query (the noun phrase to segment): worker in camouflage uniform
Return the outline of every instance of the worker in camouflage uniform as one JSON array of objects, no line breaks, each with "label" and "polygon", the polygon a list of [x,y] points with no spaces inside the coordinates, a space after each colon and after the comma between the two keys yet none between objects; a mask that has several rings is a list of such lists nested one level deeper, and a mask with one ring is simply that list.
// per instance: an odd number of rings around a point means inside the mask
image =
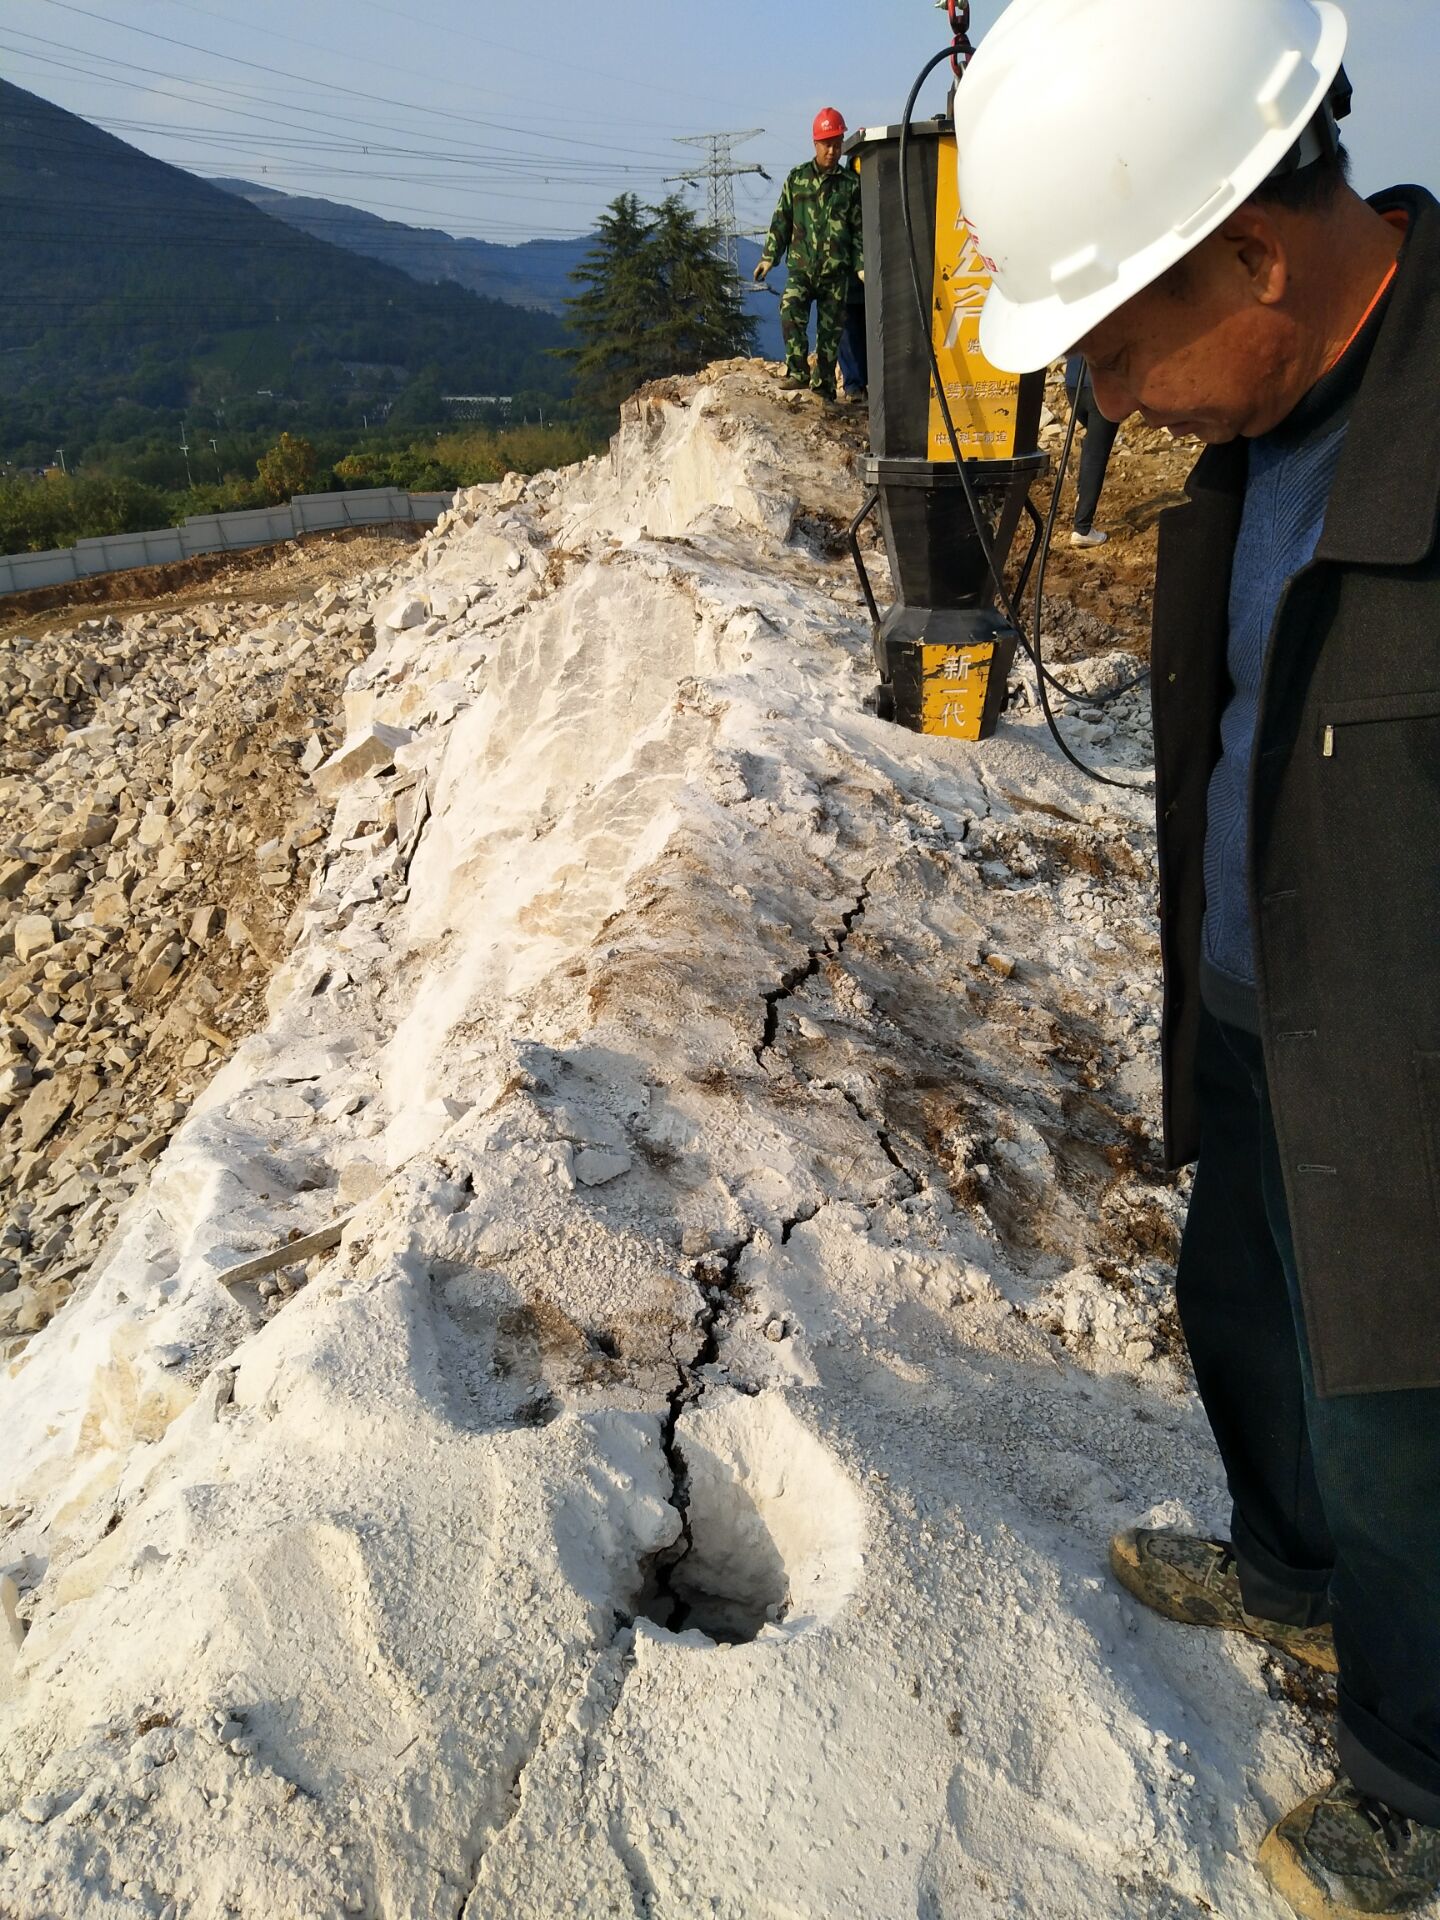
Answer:
[{"label": "worker in camouflage uniform", "polygon": [[[846,129],[842,115],[831,107],[818,114],[813,125],[814,157],[788,174],[754,279],[762,283],[781,256],[788,253],[788,282],[780,301],[786,361],[785,388],[812,388],[828,400],[836,399],[836,360],[844,325],[847,293],[863,266],[859,176],[841,162],[841,148]],[[811,304],[816,310],[816,350],[813,377],[807,353]]]}]

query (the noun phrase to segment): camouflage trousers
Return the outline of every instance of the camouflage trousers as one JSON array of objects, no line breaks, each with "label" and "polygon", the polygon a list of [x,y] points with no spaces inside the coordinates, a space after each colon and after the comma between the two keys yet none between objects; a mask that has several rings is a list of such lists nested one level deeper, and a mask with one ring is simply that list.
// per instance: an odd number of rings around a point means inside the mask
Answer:
[{"label": "camouflage trousers", "polygon": [[[791,272],[781,297],[780,311],[787,375],[833,396],[836,389],[836,362],[845,319],[847,281],[843,277],[837,282],[811,280]],[[816,349],[813,376],[809,363],[808,330],[811,305],[816,308]]]}]

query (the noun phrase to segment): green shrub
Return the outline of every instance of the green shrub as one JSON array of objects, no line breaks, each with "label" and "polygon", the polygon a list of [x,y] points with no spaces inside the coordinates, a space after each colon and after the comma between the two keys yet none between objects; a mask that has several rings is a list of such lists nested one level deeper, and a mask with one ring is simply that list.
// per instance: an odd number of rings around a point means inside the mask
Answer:
[{"label": "green shrub", "polygon": [[313,443],[283,431],[279,441],[256,462],[259,479],[268,500],[276,504],[289,500],[294,495],[305,491],[317,468],[317,455]]},{"label": "green shrub", "polygon": [[0,552],[34,551],[71,545],[78,539],[154,528],[172,524],[172,499],[158,489],[129,478],[103,475],[49,475],[39,481],[20,478],[0,482]]}]

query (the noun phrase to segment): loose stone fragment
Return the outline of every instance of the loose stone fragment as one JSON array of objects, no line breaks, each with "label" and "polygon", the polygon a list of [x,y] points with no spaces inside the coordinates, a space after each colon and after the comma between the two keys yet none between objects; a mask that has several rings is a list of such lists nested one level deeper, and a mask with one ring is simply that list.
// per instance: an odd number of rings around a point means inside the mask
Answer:
[{"label": "loose stone fragment", "polygon": [[196,909],[189,926],[188,937],[193,945],[203,948],[214,938],[221,928],[224,918],[222,910],[214,904],[208,904]]},{"label": "loose stone fragment", "polygon": [[377,722],[363,732],[350,736],[334,754],[310,775],[316,791],[325,799],[333,799],[348,785],[392,763],[397,749],[412,738],[410,730]]},{"label": "loose stone fragment", "polygon": [[383,1186],[388,1176],[385,1168],[373,1162],[358,1158],[349,1161],[341,1171],[338,1183],[338,1195],[343,1204],[352,1205],[368,1199]]},{"label": "loose stone fragment", "polygon": [[350,1219],[348,1214],[310,1234],[298,1237],[271,1251],[218,1270],[216,1277],[229,1286],[256,1279],[298,1261],[302,1261],[337,1246]]},{"label": "loose stone fragment", "polygon": [[21,1649],[25,1635],[25,1627],[18,1614],[19,1591],[14,1578],[9,1574],[0,1574],[0,1633],[3,1637],[3,1644],[8,1643],[12,1659]]},{"label": "loose stone fragment", "polygon": [[74,1093],[74,1082],[67,1076],[57,1076],[39,1084],[29,1095],[20,1113],[20,1143],[23,1151],[33,1152],[41,1146],[70,1109]]},{"label": "loose stone fragment", "polygon": [[23,965],[55,943],[55,928],[51,919],[41,915],[23,915],[14,924],[14,949],[17,958]]},{"label": "loose stone fragment", "polygon": [[407,630],[419,625],[428,618],[429,610],[425,599],[418,595],[408,595],[396,602],[384,617],[384,623],[394,631]]},{"label": "loose stone fragment", "polygon": [[585,1147],[574,1159],[574,1173],[577,1180],[586,1186],[597,1186],[608,1182],[629,1171],[631,1164],[629,1154]]},{"label": "loose stone fragment", "polygon": [[98,927],[112,927],[124,925],[132,918],[132,912],[125,887],[117,882],[105,882],[96,888],[91,896],[89,908],[92,923]]},{"label": "loose stone fragment", "polygon": [[178,968],[183,957],[183,950],[178,942],[172,941],[166,945],[139,977],[134,988],[135,997],[143,1001],[154,997],[166,984]]}]

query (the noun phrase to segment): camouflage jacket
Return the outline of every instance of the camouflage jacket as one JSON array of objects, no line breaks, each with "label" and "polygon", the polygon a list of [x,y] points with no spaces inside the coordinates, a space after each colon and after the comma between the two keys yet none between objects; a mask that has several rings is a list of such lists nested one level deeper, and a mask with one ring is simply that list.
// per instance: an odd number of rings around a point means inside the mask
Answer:
[{"label": "camouflage jacket", "polygon": [[815,282],[847,282],[863,267],[860,183],[859,175],[843,163],[826,175],[810,160],[792,170],[785,181],[761,258],[771,266],[788,251],[790,277]]}]

